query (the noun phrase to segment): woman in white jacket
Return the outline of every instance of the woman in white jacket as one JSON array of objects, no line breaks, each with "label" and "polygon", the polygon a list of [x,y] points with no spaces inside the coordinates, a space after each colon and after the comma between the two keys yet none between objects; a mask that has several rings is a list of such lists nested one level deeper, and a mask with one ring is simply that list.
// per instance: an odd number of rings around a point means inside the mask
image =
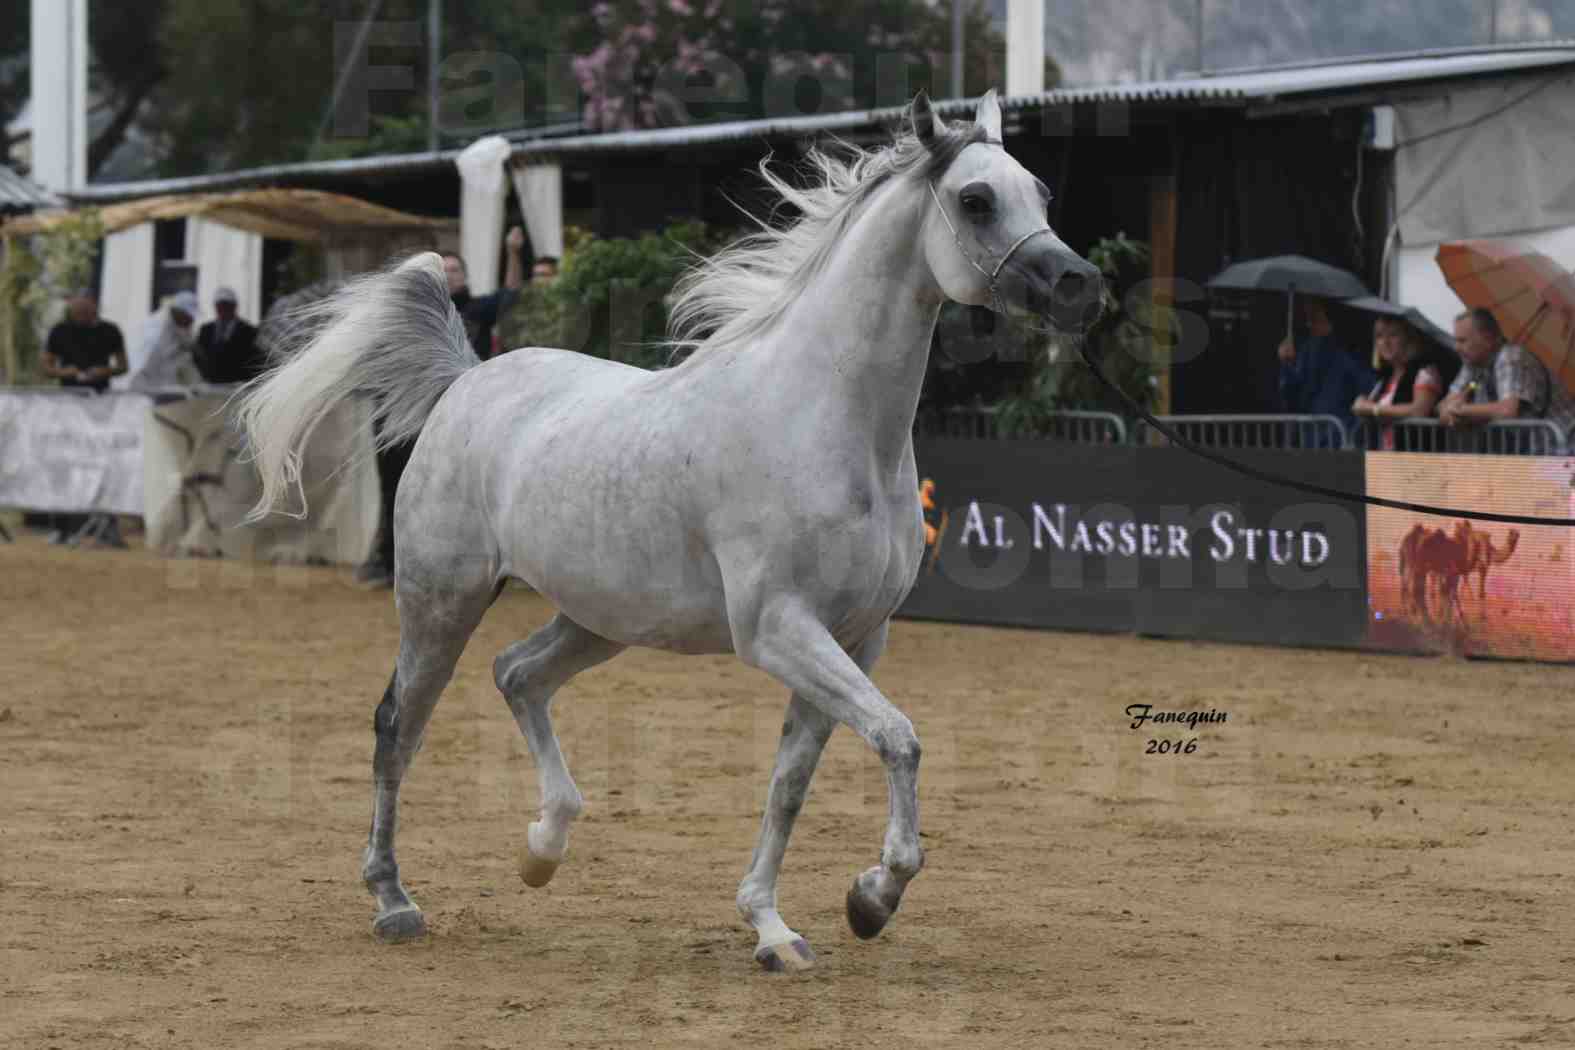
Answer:
[{"label": "woman in white jacket", "polygon": [[144,327],[141,351],[142,364],[134,371],[129,386],[134,390],[197,385],[203,381],[192,355],[196,332],[195,322],[199,307],[196,295],[189,291],[182,291],[171,297],[165,308],[150,317]]}]

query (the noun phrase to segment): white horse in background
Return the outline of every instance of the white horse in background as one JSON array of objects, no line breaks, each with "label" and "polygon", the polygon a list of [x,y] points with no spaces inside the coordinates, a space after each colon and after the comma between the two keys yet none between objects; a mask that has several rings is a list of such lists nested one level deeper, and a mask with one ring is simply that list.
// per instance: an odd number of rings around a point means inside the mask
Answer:
[{"label": "white horse in background", "polygon": [[508,578],[523,580],[556,606],[555,619],[495,658],[494,678],[528,743],[540,775],[541,815],[527,830],[519,862],[525,883],[543,886],[564,859],[570,826],[583,805],[550,723],[550,699],[572,676],[636,645],[684,653],[734,653],[792,690],[757,846],[735,902],[759,938],[754,957],[769,970],[804,970],[815,956],[778,914],[775,887],[787,842],[824,745],[837,723],[851,727],[878,755],[886,770],[891,805],[880,863],[857,876],[846,898],[847,921],[861,939],[880,932],[922,864],[917,797],[920,744],[910,721],[869,680],[893,616],[915,581],[924,551],[924,529],[911,433],[937,312],[945,298],[1085,331],[1099,313],[1100,274],[1056,237],[1046,223],[1047,188],[1004,151],[994,91],[981,100],[974,124],[944,125],[921,93],[909,109],[910,129],[883,150],[809,155],[818,184],[797,189],[761,165],[765,179],[800,216],[785,228],[767,226],[702,264],[683,281],[674,313],[677,341],[694,349],[680,366],[655,373],[563,350],[528,348],[482,363],[472,354],[433,253],[354,283],[311,310],[302,330],[316,333],[246,392],[241,410],[264,487],[259,517],[288,497],[303,442],[333,404],[358,393],[374,398],[384,444],[419,438],[396,495],[396,598],[401,627],[397,665],[375,716],[374,813],[361,873],[378,906],[373,931],[391,942],[425,934],[425,920],[401,884],[394,851],[398,793],[435,705],[472,633]]}]

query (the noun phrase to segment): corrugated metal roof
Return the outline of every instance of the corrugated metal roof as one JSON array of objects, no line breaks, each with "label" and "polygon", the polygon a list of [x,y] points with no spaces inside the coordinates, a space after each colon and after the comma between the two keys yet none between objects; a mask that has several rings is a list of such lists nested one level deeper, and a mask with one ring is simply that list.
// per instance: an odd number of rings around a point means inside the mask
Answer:
[{"label": "corrugated metal roof", "polygon": [[[1474,49],[1426,52],[1397,56],[1374,56],[1337,62],[1217,73],[1209,75],[1089,91],[1109,91],[1110,97],[1139,102],[1157,94],[1169,97],[1209,97],[1209,92],[1259,101],[1272,98],[1331,92],[1345,92],[1385,86],[1533,70],[1575,64],[1575,44],[1487,50]],[[1013,100],[1016,104],[1033,105],[1034,98]],[[1040,98],[1051,99],[1062,93],[1052,92]]]},{"label": "corrugated metal roof", "polygon": [[[1067,88],[1002,99],[1005,110],[1017,111],[1106,102],[1143,107],[1168,105],[1245,106],[1286,98],[1315,99],[1437,81],[1575,67],[1575,43],[1560,42],[1387,55],[1268,69],[1240,70],[1166,80]],[[881,127],[901,118],[901,106],[837,113],[723,122],[654,129],[542,138],[517,142],[513,155],[518,158],[680,148],[721,142],[789,137]],[[102,202],[153,195],[265,185],[291,179],[349,177],[450,168],[459,151],[448,151],[281,165],[206,176],[91,186],[70,195],[83,202]],[[954,118],[973,113],[975,99],[950,99],[934,103],[941,115]]]},{"label": "corrugated metal roof", "polygon": [[388,175],[453,167],[460,150],[387,155],[339,160],[304,162],[274,165],[209,175],[91,185],[70,192],[71,199],[82,203],[95,204],[148,196],[158,196],[233,189],[273,184],[297,178],[350,177],[361,175]]},{"label": "corrugated metal roof", "polygon": [[[1168,80],[1059,89],[1039,94],[1003,98],[1003,110],[1014,111],[1106,102],[1138,106],[1182,104],[1241,106],[1285,97],[1331,95],[1434,81],[1575,66],[1574,45],[1414,53],[1401,56],[1381,56],[1324,64],[1229,72]],[[669,148],[758,137],[767,138],[880,126],[900,119],[902,107],[797,117],[739,121],[681,127],[596,134],[522,144],[515,149],[515,156],[564,155],[592,152]],[[976,99],[937,101],[935,107],[943,116],[954,118],[973,113]]]},{"label": "corrugated metal roof", "polygon": [[[450,149],[337,160],[288,163],[209,175],[91,185],[72,192],[69,197],[84,203],[101,203],[138,197],[233,189],[273,184],[297,178],[351,178],[361,175],[393,175],[452,168],[460,149]],[[550,136],[568,134],[580,128],[577,122],[502,134],[516,144]]]},{"label": "corrugated metal roof", "polygon": [[0,213],[26,212],[38,208],[60,206],[63,202],[42,187],[5,166],[0,164]]}]

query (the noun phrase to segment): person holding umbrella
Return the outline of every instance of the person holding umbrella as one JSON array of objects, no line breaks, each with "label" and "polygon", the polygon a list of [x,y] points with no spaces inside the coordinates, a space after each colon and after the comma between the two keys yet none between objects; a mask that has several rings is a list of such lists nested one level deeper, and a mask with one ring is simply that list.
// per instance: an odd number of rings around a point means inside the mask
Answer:
[{"label": "person holding umbrella", "polygon": [[1552,383],[1542,362],[1521,346],[1507,343],[1492,310],[1478,307],[1461,314],[1456,320],[1455,333],[1458,352],[1464,365],[1439,408],[1439,420],[1450,427],[1477,425],[1503,419],[1544,418],[1551,420],[1566,434],[1575,423],[1575,398],[1560,384]]},{"label": "person holding umbrella", "polygon": [[1401,316],[1380,315],[1374,321],[1374,342],[1376,354],[1381,363],[1381,378],[1370,394],[1357,398],[1351,408],[1356,416],[1376,420],[1380,426],[1378,447],[1386,451],[1395,449],[1394,420],[1430,417],[1458,368],[1458,364],[1447,362],[1429,347],[1421,332]]},{"label": "person holding umbrella", "polygon": [[1354,401],[1374,386],[1377,377],[1368,367],[1342,346],[1329,319],[1326,299],[1304,295],[1299,300],[1308,333],[1294,340],[1289,336],[1279,344],[1278,353],[1280,363],[1279,388],[1283,410],[1292,414],[1320,414],[1336,416],[1346,423],[1352,422]]},{"label": "person holding umbrella", "polygon": [[[1233,263],[1207,283],[1213,289],[1283,293],[1287,298],[1286,338],[1278,347],[1280,410],[1293,414],[1323,414],[1335,416],[1347,425],[1352,422],[1351,406],[1355,398],[1373,387],[1376,375],[1339,343],[1329,319],[1327,307],[1329,300],[1347,300],[1370,295],[1359,279],[1350,272],[1304,256],[1291,254]],[[1299,306],[1308,333],[1296,339],[1292,322]]]},{"label": "person holding umbrella", "polygon": [[1373,364],[1379,368],[1380,380],[1371,392],[1353,402],[1352,409],[1358,419],[1374,419],[1373,434],[1379,441],[1368,446],[1390,450],[1395,447],[1394,420],[1429,417],[1460,368],[1453,338],[1415,308],[1404,307],[1377,297],[1360,297],[1339,304],[1374,318]]}]

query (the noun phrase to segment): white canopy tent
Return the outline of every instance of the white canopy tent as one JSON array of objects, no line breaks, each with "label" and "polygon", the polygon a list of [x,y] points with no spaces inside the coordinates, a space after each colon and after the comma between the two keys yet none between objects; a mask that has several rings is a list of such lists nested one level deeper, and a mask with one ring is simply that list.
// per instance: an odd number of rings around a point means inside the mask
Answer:
[{"label": "white canopy tent", "polygon": [[1420,309],[1432,321],[1447,328],[1464,306],[1448,287],[1434,259],[1440,243],[1462,239],[1497,238],[1517,240],[1575,270],[1575,74],[1559,71],[1462,88],[1441,96],[1395,104],[1396,150],[1395,179],[1398,249],[1393,253],[1390,298]]},{"label": "white canopy tent", "polygon": [[[132,343],[151,312],[155,275],[154,230],[157,221],[178,218],[187,219],[184,261],[197,269],[197,294],[204,310],[211,309],[213,294],[222,285],[237,291],[239,316],[256,322],[262,313],[263,241],[268,238],[320,244],[326,249],[330,276],[343,276],[381,264],[401,250],[447,247],[452,243],[453,222],[409,214],[344,195],[304,189],[259,189],[224,193],[192,193],[155,196],[100,207],[98,213],[106,233],[100,314],[120,327]],[[0,230],[6,238],[43,232],[70,214],[65,209],[53,209],[10,220]]]}]

